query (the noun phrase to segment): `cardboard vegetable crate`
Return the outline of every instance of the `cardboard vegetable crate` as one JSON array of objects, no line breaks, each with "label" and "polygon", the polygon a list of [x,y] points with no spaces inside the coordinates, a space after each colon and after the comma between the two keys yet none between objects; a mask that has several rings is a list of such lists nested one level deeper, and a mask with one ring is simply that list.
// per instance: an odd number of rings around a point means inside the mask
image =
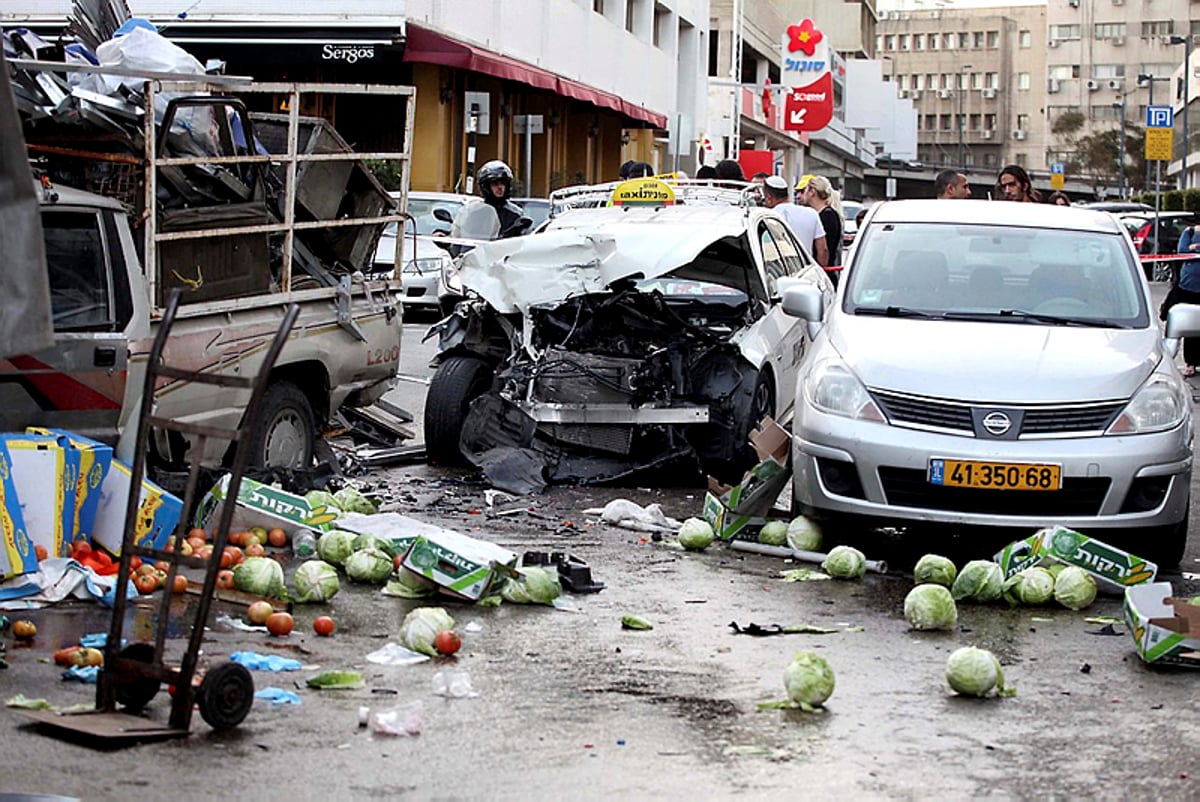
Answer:
[{"label": "cardboard vegetable crate", "polygon": [[1026,568],[1037,566],[1045,567],[1057,563],[1079,566],[1095,579],[1099,592],[1122,593],[1129,587],[1154,581],[1158,565],[1099,540],[1061,526],[1052,526],[1040,530],[1030,537],[1011,543],[995,556],[1003,571],[1006,579]]},{"label": "cardboard vegetable crate", "polygon": [[748,438],[760,461],[747,472],[739,484],[732,487],[722,484],[710,475],[702,513],[703,517],[712,527],[717,537],[724,540],[738,539],[756,540],[758,531],[769,521],[768,516],[789,478],[790,434],[768,416]]},{"label": "cardboard vegetable crate", "polygon": [[1187,599],[1172,598],[1172,585],[1168,582],[1156,582],[1128,588],[1125,592],[1124,615],[1127,627],[1139,655],[1144,661],[1158,665],[1174,665],[1200,669],[1200,605],[1191,604]]}]

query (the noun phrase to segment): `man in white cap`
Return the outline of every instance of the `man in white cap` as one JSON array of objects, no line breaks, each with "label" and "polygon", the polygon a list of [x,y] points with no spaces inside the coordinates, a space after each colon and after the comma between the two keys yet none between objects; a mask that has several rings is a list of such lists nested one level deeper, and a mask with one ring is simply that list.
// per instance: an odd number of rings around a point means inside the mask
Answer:
[{"label": "man in white cap", "polygon": [[788,200],[789,192],[788,183],[778,175],[767,177],[762,188],[765,204],[784,220],[791,228],[797,239],[822,266],[828,266],[829,253],[826,241],[825,231],[818,214],[815,210],[806,206],[800,206]]}]

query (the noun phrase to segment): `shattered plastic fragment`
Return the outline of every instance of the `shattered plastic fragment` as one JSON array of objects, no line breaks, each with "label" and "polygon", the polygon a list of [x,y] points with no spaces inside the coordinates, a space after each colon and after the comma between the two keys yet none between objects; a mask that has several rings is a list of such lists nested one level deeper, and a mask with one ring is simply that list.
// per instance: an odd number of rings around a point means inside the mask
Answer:
[{"label": "shattered plastic fragment", "polygon": [[450,698],[474,698],[480,696],[473,688],[469,674],[466,669],[446,669],[435,674],[432,680],[432,691],[434,695]]},{"label": "shattered plastic fragment", "polygon": [[391,666],[406,666],[426,661],[431,658],[427,655],[412,651],[396,643],[389,643],[380,649],[366,655],[366,659],[373,663]]},{"label": "shattered plastic fragment", "polygon": [[422,701],[418,700],[408,704],[375,713],[371,720],[371,728],[375,734],[391,736],[418,736],[422,732],[424,707]]}]

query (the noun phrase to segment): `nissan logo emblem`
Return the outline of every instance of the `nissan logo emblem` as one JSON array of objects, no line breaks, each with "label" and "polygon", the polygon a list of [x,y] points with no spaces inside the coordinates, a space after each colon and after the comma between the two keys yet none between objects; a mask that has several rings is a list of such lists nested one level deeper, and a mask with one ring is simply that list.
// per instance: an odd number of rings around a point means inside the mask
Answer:
[{"label": "nissan logo emblem", "polygon": [[991,434],[995,436],[1000,436],[1006,433],[1011,427],[1012,423],[1007,414],[998,411],[994,411],[985,416],[982,420],[983,427]]}]

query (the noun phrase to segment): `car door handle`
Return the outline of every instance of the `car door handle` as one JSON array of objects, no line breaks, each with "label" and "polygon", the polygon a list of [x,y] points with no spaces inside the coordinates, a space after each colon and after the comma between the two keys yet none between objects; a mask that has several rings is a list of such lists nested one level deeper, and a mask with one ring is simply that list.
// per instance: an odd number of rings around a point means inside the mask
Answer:
[{"label": "car door handle", "polygon": [[93,361],[95,367],[114,367],[116,364],[116,349],[113,347],[95,347]]}]

